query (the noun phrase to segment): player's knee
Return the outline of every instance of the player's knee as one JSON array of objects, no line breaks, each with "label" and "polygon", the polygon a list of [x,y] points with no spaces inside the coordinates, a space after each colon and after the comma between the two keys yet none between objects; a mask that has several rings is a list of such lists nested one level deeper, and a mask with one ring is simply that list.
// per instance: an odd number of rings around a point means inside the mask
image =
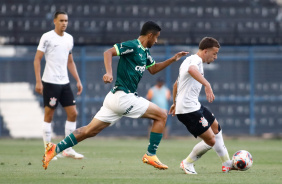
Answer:
[{"label": "player's knee", "polygon": [[45,114],[44,117],[44,121],[47,122],[51,122],[53,119],[53,114]]},{"label": "player's knee", "polygon": [[209,145],[213,147],[214,146],[216,141],[215,142],[215,138],[211,140],[211,145]]},{"label": "player's knee", "polygon": [[164,121],[164,125],[166,123],[167,119],[167,114],[163,109],[160,114],[160,118],[163,123]]},{"label": "player's knee", "polygon": [[215,141],[215,136],[214,136],[209,139],[205,140],[206,144],[207,144],[212,147],[215,145],[216,139]]},{"label": "player's knee", "polygon": [[72,121],[76,121],[76,120],[78,113],[76,110],[74,110],[66,116],[68,116],[68,120],[69,119]]}]

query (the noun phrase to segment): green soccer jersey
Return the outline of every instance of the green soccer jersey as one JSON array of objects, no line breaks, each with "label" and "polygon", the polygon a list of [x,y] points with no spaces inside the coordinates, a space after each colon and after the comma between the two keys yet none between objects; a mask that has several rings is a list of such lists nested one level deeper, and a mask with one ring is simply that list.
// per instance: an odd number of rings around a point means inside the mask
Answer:
[{"label": "green soccer jersey", "polygon": [[116,90],[121,90],[127,93],[132,93],[136,92],[138,85],[138,84],[142,77],[145,70],[146,69],[154,65],[156,63],[155,62],[151,56],[148,48],[144,48],[141,43],[138,39],[134,39],[136,40],[132,40],[120,43],[115,44],[114,46],[116,50],[118,56],[120,56],[119,61],[117,68],[117,78],[115,83],[115,87],[111,90],[114,94]]}]

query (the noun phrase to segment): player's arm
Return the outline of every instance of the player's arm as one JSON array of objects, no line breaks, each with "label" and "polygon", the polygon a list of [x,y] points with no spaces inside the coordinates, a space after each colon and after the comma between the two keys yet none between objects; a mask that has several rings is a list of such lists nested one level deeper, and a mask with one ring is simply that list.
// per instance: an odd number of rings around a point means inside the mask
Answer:
[{"label": "player's arm", "polygon": [[173,103],[170,108],[169,113],[170,114],[172,114],[172,116],[175,116],[175,111],[176,101],[177,87],[177,80],[176,80],[173,86]]},{"label": "player's arm", "polygon": [[75,62],[74,62],[72,53],[70,53],[68,57],[68,63],[67,65],[68,69],[74,78],[77,82],[77,88],[78,90],[77,95],[80,95],[82,93],[83,87],[79,76],[77,70]]},{"label": "player's arm", "polygon": [[183,51],[176,53],[174,56],[162,62],[157,63],[154,65],[148,68],[149,72],[154,75],[155,74],[162,70],[168,66],[172,63],[179,60],[182,57],[188,54],[190,52],[186,52]]},{"label": "player's arm", "polygon": [[188,70],[188,73],[196,80],[202,84],[205,88],[206,97],[208,101],[209,103],[210,101],[210,103],[214,101],[215,97],[214,95],[210,84],[203,76],[198,70],[198,69],[195,65],[191,65]]},{"label": "player's arm", "polygon": [[113,81],[112,66],[112,58],[113,56],[117,56],[117,53],[115,48],[113,47],[109,49],[104,52],[104,63],[106,71],[106,74],[104,74],[103,79],[104,83],[111,83]]},{"label": "player's arm", "polygon": [[37,93],[42,94],[43,92],[43,87],[41,79],[41,61],[43,57],[44,53],[44,52],[37,50],[36,55],[35,53],[34,64],[34,68],[36,81],[35,90]]}]

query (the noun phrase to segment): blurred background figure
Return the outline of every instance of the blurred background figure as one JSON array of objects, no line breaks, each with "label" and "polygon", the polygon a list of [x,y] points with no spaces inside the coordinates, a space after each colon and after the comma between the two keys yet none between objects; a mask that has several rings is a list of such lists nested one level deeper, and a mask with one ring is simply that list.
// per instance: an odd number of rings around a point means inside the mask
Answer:
[{"label": "blurred background figure", "polygon": [[[166,114],[167,112],[168,114],[169,102],[171,98],[171,93],[169,89],[165,86],[164,79],[160,77],[157,80],[155,85],[149,89],[146,98],[147,96],[147,99],[159,106],[161,109],[165,110]],[[163,133],[164,138],[167,139],[169,136],[169,132],[171,125],[171,121],[169,117],[166,123],[166,127]],[[149,127],[149,133],[151,129],[151,123]]]}]

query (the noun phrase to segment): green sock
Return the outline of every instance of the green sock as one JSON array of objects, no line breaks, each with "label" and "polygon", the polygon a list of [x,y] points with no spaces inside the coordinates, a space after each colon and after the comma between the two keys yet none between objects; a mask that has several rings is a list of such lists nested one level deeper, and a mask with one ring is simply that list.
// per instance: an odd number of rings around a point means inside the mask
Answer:
[{"label": "green sock", "polygon": [[148,155],[151,156],[156,154],[156,151],[160,142],[162,138],[163,134],[159,133],[151,132],[150,135],[150,140],[147,152]]},{"label": "green sock", "polygon": [[72,147],[78,143],[74,135],[73,134],[72,132],[71,134],[70,134],[63,140],[57,144],[56,149],[55,149],[57,154],[70,147]]}]

